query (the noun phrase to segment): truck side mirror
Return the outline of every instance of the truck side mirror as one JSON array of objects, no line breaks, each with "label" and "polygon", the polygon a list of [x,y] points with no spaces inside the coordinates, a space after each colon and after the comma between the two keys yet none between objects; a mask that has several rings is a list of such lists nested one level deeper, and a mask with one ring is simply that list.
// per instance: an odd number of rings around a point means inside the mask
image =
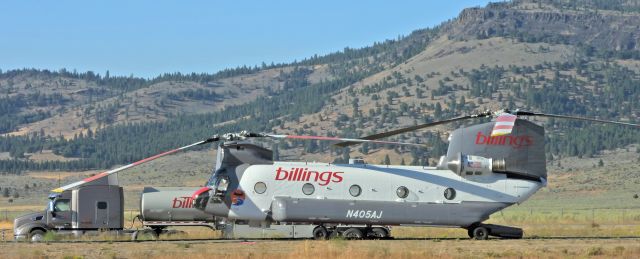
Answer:
[{"label": "truck side mirror", "polygon": [[55,219],[56,215],[56,212],[54,211],[49,211],[52,218],[53,216]]}]

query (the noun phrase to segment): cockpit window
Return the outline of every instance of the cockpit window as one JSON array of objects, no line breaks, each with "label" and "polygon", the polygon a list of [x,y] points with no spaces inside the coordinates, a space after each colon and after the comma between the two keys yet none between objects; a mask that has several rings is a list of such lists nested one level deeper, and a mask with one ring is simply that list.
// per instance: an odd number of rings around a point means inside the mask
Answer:
[{"label": "cockpit window", "polygon": [[54,211],[57,212],[63,212],[70,211],[70,200],[68,199],[58,199],[60,200],[56,200],[54,204]]},{"label": "cockpit window", "polygon": [[213,186],[217,183],[219,176],[224,174],[225,170],[223,169],[219,169],[213,173],[212,174],[208,181],[207,180],[206,186]]},{"label": "cockpit window", "polygon": [[222,192],[226,192],[227,189],[229,185],[229,180],[228,176],[223,176],[221,177],[220,177],[218,182],[217,185],[217,191]]}]

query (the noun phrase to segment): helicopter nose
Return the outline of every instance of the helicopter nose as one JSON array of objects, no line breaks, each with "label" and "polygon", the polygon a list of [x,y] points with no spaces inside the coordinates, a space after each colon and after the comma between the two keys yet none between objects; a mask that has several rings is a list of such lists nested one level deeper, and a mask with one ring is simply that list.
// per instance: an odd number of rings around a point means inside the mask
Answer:
[{"label": "helicopter nose", "polygon": [[192,197],[193,207],[199,210],[205,210],[209,200],[210,196],[210,191],[213,190],[209,187],[204,187],[200,189],[193,193]]}]

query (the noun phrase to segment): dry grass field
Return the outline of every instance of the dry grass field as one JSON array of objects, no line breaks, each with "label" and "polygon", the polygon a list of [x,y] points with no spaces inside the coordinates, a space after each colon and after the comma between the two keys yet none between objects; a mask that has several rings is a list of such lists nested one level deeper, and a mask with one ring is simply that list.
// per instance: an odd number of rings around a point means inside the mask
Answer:
[{"label": "dry grass field", "polygon": [[0,253],[3,258],[186,258],[192,259],[201,258],[350,258],[487,258],[495,257],[508,258],[534,257],[539,258],[640,258],[640,239],[541,239],[519,240],[493,240],[483,241],[447,239],[397,240],[380,240],[350,241],[337,239],[325,241],[303,240],[270,240],[248,241],[218,240],[203,241],[157,242],[143,242],[137,243],[127,242],[75,243],[41,243],[37,244],[17,243],[0,243]]}]

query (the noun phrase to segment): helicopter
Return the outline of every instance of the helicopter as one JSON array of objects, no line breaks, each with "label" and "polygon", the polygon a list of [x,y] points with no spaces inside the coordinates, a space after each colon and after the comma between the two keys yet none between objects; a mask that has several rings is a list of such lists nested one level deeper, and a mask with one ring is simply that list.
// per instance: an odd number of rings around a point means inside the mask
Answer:
[{"label": "helicopter", "polygon": [[[243,132],[222,134],[130,164],[54,190],[60,192],[170,154],[206,143],[219,142],[215,168],[206,186],[195,192],[192,197],[193,207],[216,217],[249,222],[252,226],[268,225],[275,222],[306,223],[317,225],[312,234],[318,239],[339,235],[349,238],[389,235],[369,226],[378,225],[408,225],[465,228],[470,238],[486,239],[490,236],[506,238],[522,238],[523,232],[521,228],[482,223],[492,214],[513,205],[522,203],[547,184],[547,175],[544,145],[544,128],[522,117],[541,117],[579,120],[628,126],[640,128],[639,124],[570,116],[504,109],[456,117],[362,137],[358,139],[318,136],[280,135],[275,134]],[[478,118],[493,118],[493,121],[458,128],[450,133],[448,150],[435,167],[418,166],[374,165],[356,159],[348,164],[273,161],[271,150],[246,142],[253,138],[291,139],[337,141],[336,146],[343,147],[364,143],[424,146],[419,144],[379,140],[382,138],[444,124]],[[368,227],[337,230],[339,224],[360,224]]]}]

